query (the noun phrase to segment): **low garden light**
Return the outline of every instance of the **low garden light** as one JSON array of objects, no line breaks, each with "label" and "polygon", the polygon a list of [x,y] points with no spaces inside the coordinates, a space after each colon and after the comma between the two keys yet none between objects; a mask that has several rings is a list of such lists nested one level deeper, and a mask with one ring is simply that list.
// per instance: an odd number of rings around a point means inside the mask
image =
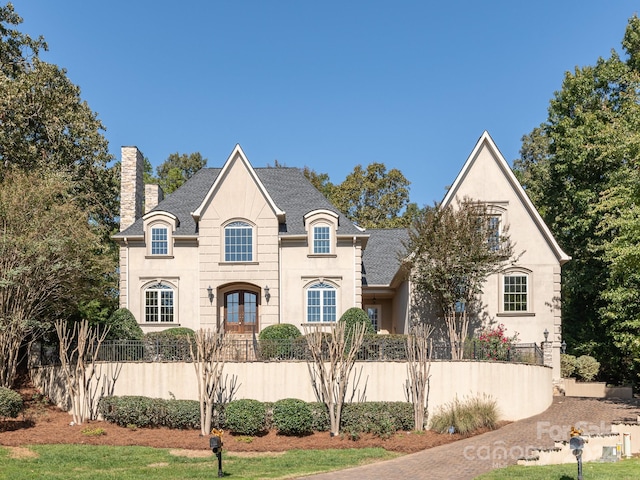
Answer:
[{"label": "low garden light", "polygon": [[224,476],[222,468],[222,448],[223,444],[222,439],[222,432],[214,429],[210,438],[210,447],[213,453],[217,456],[218,462],[218,477],[222,477]]},{"label": "low garden light", "polygon": [[571,450],[574,456],[576,456],[578,467],[578,480],[583,480],[582,469],[582,455],[584,447],[585,441],[581,435],[583,430],[579,430],[572,427],[570,434],[571,436],[569,444]]}]

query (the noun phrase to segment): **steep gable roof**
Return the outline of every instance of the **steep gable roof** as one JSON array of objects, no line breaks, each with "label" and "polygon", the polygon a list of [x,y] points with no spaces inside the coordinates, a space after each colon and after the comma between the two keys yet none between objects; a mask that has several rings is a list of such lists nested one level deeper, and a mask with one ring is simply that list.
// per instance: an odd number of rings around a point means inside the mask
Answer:
[{"label": "steep gable roof", "polygon": [[[160,212],[166,212],[177,217],[177,226],[174,236],[197,236],[197,220],[219,182],[223,181],[225,168],[229,168],[229,160],[236,159],[245,163],[256,183],[264,194],[280,221],[280,236],[306,235],[304,218],[307,213],[317,210],[330,210],[338,215],[338,235],[359,236],[369,237],[333,205],[308,180],[301,169],[284,167],[266,168],[252,168],[240,147],[236,146],[223,168],[203,168],[177,190],[169,195],[144,217]],[[143,217],[126,229],[112,237],[116,239],[143,235]]]},{"label": "steep gable roof", "polygon": [[568,261],[572,258],[562,250],[544,221],[519,182],[503,156],[487,131],[484,131],[443,200],[441,205],[446,206],[451,204],[455,198],[457,193],[471,169],[477,166],[477,161],[481,153],[484,149],[488,149],[491,153],[490,158],[494,159],[498,167],[553,252],[561,265]]},{"label": "steep gable roof", "polygon": [[363,286],[389,286],[400,269],[401,263],[400,255],[403,250],[403,244],[409,239],[408,230],[404,228],[395,228],[391,229],[368,229],[367,231],[370,235],[366,248],[363,253],[363,270],[362,274]]}]

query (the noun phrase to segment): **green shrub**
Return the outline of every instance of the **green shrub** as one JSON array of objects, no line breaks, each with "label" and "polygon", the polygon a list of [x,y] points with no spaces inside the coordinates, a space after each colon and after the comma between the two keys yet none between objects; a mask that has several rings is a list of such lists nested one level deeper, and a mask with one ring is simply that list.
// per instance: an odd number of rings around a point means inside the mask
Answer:
[{"label": "green shrub", "polygon": [[301,337],[302,335],[299,329],[295,325],[283,323],[285,324],[279,324],[271,325],[262,330],[259,335],[260,347],[260,352],[263,359],[285,359],[292,358],[295,350],[293,340]]},{"label": "green shrub", "polygon": [[576,359],[575,364],[575,373],[578,378],[584,381],[588,382],[594,380],[598,373],[599,372],[600,364],[596,359],[590,356],[586,355],[582,355]]},{"label": "green shrub", "polygon": [[350,337],[355,326],[359,324],[363,324],[365,328],[365,335],[370,334],[375,334],[372,322],[367,313],[362,308],[352,307],[344,312],[339,321],[346,324],[345,336]]},{"label": "green shrub", "polygon": [[312,433],[313,429],[313,416],[311,407],[305,402],[301,400],[289,398],[280,400],[275,403],[273,407],[273,423],[279,434],[288,435],[306,435]]},{"label": "green shrub", "polygon": [[4,387],[0,387],[0,418],[5,417],[16,418],[22,409],[23,407],[23,402],[20,394],[10,389]]},{"label": "green shrub", "polygon": [[200,415],[199,402],[194,400],[157,399],[140,396],[109,396],[100,398],[98,409],[105,421],[129,428],[136,427],[140,428],[164,426],[175,429],[196,429],[200,427]]},{"label": "green shrub", "polygon": [[105,324],[109,327],[109,331],[107,335],[107,340],[143,340],[144,335],[133,314],[127,308],[119,308],[113,312]]},{"label": "green shrub", "polygon": [[324,432],[330,430],[330,421],[328,409],[326,405],[322,402],[310,402],[309,405],[312,415],[312,431]]},{"label": "green shrub", "polygon": [[256,400],[249,399],[233,400],[225,407],[225,425],[232,433],[242,435],[249,435],[253,436],[261,433],[266,430],[266,408],[264,404]]},{"label": "green shrub", "polygon": [[468,398],[463,401],[457,399],[439,407],[430,419],[430,429],[440,433],[447,433],[452,425],[457,433],[467,435],[481,428],[496,429],[499,417],[496,401],[489,396]]},{"label": "green shrub", "polygon": [[362,433],[371,433],[383,438],[387,438],[398,430],[410,431],[413,427],[413,404],[406,402],[361,402],[359,403],[348,403],[343,406],[341,418],[341,428],[351,436]]},{"label": "green shrub", "polygon": [[144,360],[151,361],[191,361],[190,348],[190,343],[195,345],[194,342],[195,332],[189,328],[179,327],[175,327],[159,332],[153,332],[145,334],[144,339],[146,346],[145,352],[149,356]]},{"label": "green shrub", "polygon": [[561,376],[563,378],[567,378],[571,377],[575,373],[576,367],[576,357],[572,355],[566,354],[561,354],[560,358]]}]

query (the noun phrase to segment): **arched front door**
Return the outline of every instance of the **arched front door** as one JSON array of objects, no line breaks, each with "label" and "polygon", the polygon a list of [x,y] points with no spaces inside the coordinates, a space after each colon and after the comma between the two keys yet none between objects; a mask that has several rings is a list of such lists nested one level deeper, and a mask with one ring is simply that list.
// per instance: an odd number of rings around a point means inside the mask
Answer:
[{"label": "arched front door", "polygon": [[228,333],[258,333],[258,294],[254,292],[246,290],[236,290],[228,292],[224,296],[224,313],[225,331]]}]

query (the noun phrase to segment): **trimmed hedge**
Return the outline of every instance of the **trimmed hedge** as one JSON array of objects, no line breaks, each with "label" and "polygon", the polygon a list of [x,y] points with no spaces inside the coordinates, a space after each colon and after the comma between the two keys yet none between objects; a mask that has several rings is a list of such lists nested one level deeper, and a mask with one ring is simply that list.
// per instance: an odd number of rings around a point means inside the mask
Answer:
[{"label": "trimmed hedge", "polygon": [[313,414],[310,405],[302,400],[290,398],[276,401],[273,407],[273,423],[279,434],[288,435],[307,435],[313,432]]},{"label": "trimmed hedge", "polygon": [[225,427],[236,434],[253,436],[267,431],[267,409],[264,403],[257,400],[248,399],[232,400],[225,408]]},{"label": "trimmed hedge", "polygon": [[143,332],[131,311],[125,308],[119,308],[112,313],[106,323],[110,327],[107,336],[107,340],[142,340],[144,336]]},{"label": "trimmed hedge", "polygon": [[361,403],[350,403],[343,405],[341,420],[341,428],[351,435],[363,433],[370,433],[385,438],[399,430],[408,431],[413,429],[414,416],[413,405],[407,402],[365,402]]},{"label": "trimmed hedge", "polygon": [[22,409],[23,407],[23,402],[20,394],[8,388],[0,387],[0,418],[5,417],[16,418]]},{"label": "trimmed hedge", "polygon": [[297,350],[296,344],[294,340],[300,338],[302,335],[299,329],[293,324],[279,324],[271,325],[262,330],[259,335],[260,349],[260,353],[263,359],[287,359],[292,358]]},{"label": "trimmed hedge", "polygon": [[133,425],[140,428],[149,427],[165,427],[177,429],[200,429],[200,415],[199,402],[194,400],[159,399],[140,396],[110,396],[101,398],[98,405],[98,411],[103,416],[104,420],[125,427]]},{"label": "trimmed hedge", "polygon": [[355,326],[359,324],[364,324],[365,328],[365,334],[375,334],[372,322],[367,313],[361,308],[355,307],[351,307],[343,313],[339,321],[346,324],[346,336],[350,337]]}]

